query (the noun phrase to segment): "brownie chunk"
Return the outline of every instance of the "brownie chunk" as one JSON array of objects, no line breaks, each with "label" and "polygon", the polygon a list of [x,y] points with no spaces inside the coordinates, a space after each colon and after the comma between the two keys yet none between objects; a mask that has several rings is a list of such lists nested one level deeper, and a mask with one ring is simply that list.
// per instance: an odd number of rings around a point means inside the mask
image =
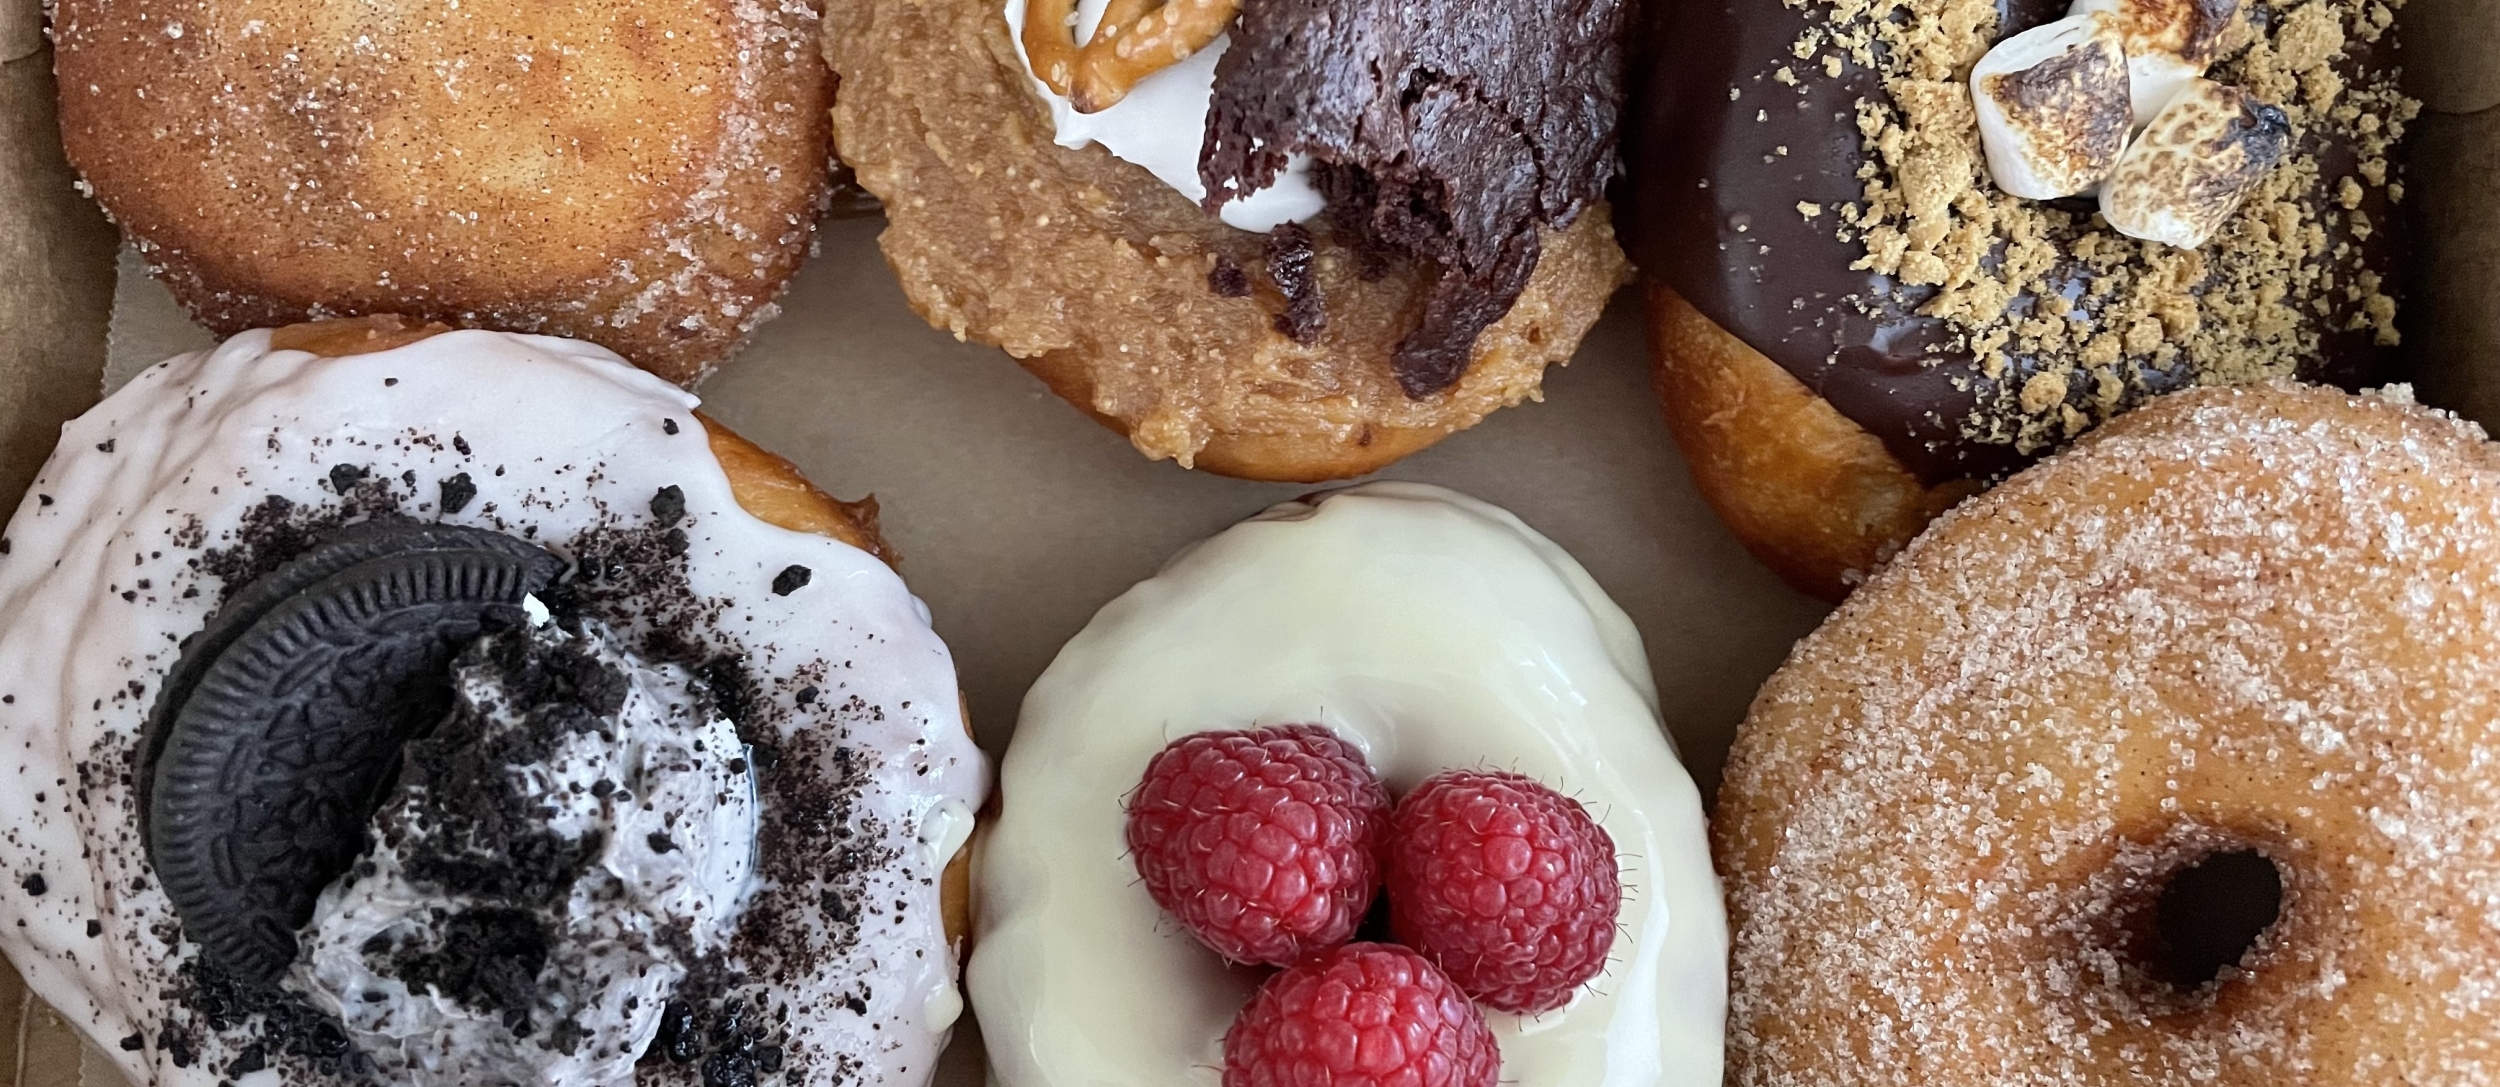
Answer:
[{"label": "brownie chunk", "polygon": [[1336,224],[1383,253],[1428,261],[1440,269],[1417,328],[1400,342],[1392,366],[1408,396],[1423,397],[1454,384],[1469,364],[1476,336],[1509,309],[1536,267],[1540,229],[1566,227],[1601,194],[1614,169],[1614,146],[1623,94],[1623,41],[1628,0],[1568,0],[1535,4],[1486,4],[1433,0],[1247,0],[1218,67],[1200,169],[1210,209],[1271,184],[1293,152],[1308,153]]}]

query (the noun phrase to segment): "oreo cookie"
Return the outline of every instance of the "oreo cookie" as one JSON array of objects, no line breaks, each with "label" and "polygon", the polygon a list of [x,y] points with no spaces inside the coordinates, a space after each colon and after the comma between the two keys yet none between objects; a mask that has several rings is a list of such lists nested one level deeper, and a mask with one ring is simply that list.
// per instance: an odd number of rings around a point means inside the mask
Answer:
[{"label": "oreo cookie", "polygon": [[441,719],[451,706],[450,663],[482,633],[521,622],[521,598],[547,589],[564,570],[562,559],[522,541],[482,529],[376,521],[348,529],[237,592],[189,643],[159,694],[140,751],[142,829],[153,866],[188,934],[216,964],[243,979],[272,980],[295,958],[295,936],[321,890],[353,863],[375,807],[392,782],[403,744]]}]

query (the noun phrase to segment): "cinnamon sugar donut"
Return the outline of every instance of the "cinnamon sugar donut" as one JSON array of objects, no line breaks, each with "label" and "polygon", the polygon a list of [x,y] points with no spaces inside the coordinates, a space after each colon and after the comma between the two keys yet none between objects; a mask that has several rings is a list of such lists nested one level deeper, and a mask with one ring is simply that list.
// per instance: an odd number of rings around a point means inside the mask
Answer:
[{"label": "cinnamon sugar donut", "polygon": [[2108,424],[2073,448],[1944,516],[1797,649],[1760,695],[1729,761],[1714,832],[1735,928],[1731,1084],[2464,1084],[2500,1079],[2500,831],[2500,705],[2500,454],[2479,429],[2406,400],[2272,383],[2178,393]]},{"label": "cinnamon sugar donut", "polygon": [[453,5],[325,0],[63,0],[54,17],[63,147],[90,191],[191,314],[221,335],[327,317],[399,312],[459,325],[584,338],[683,385],[700,379],[744,344],[806,254],[830,188],[829,73],[818,51],[819,3],[467,0]]}]

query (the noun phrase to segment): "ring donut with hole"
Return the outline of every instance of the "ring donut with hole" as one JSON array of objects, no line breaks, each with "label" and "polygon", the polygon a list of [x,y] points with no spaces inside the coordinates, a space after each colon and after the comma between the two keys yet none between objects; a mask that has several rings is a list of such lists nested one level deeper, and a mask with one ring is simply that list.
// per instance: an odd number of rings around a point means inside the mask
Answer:
[{"label": "ring donut with hole", "polygon": [[2319,1085],[2486,1082],[2500,1073],[2500,920],[2486,905],[2500,870],[2500,741],[2493,704],[2500,664],[2500,452],[2478,428],[2391,394],[2359,396],[2289,382],[2187,391],[2158,399],[1943,517],[1806,639],[1759,695],[1729,760],[1713,827],[1734,930],[1729,1084],[1956,1087],[2017,1082]]},{"label": "ring donut with hole", "polygon": [[2398,88],[2398,30],[2375,0],[1875,0],[1870,3],[1685,3],[1653,5],[1646,74],[1627,133],[1626,246],[1643,273],[1656,395],[1701,492],[1748,549],[1797,587],[1837,600],[1944,508],[2150,396],[2184,387],[2294,376],[2358,389],[2394,374],[2405,266],[2405,135],[2419,106]]},{"label": "ring donut with hole", "polygon": [[[1379,482],[1283,504],[1196,545],[1101,610],[1030,689],[1001,776],[1002,811],[975,848],[980,915],[967,977],[993,1075],[1005,1087],[1145,1087],[1288,1082],[1291,1041],[1250,1042],[1304,978],[1333,969],[1421,987],[1486,1043],[1420,1051],[1401,1027],[1406,1060],[1444,1059],[1416,1083],[1596,1087],[1718,1084],[1722,1046],[1725,932],[1697,794],[1662,729],[1646,659],[1633,626],[1571,557],[1503,510],[1437,487]],[[1600,893],[1621,895],[1600,942],[1601,966],[1541,995],[1515,999],[1486,985],[1485,959],[1521,948],[1478,945],[1472,961],[1433,937],[1428,898],[1460,884],[1518,906],[1531,901],[1516,885],[1492,893],[1478,877],[1506,866],[1513,877],[1570,862],[1530,830],[1436,868],[1428,800],[1474,812],[1493,792],[1586,813],[1606,845]],[[1212,799],[1243,779],[1227,766],[1265,764],[1243,773],[1293,795],[1273,831],[1304,843],[1300,854],[1239,823],[1266,813]],[[1334,882],[1350,888],[1336,928],[1297,927],[1301,911],[1264,906]],[[1256,856],[1199,868],[1207,884],[1166,895],[1206,834],[1251,842]],[[1385,892],[1371,897],[1368,834],[1343,822],[1396,801],[1381,835]],[[1282,955],[1216,939],[1225,932],[1262,938],[1282,928],[1308,937]],[[1337,806],[1302,787],[1328,772],[1361,778]],[[1309,862],[1331,835],[1355,846],[1345,867]],[[1392,1029],[1357,1014],[1330,1028]],[[1212,813],[1228,830],[1172,821]],[[1513,825],[1492,815],[1467,827]],[[1541,944],[1524,958],[1552,961]]]},{"label": "ring donut with hole", "polygon": [[1567,360],[1627,273],[1605,203],[1622,100],[1627,0],[1520,5],[1329,0],[1244,5],[1234,0],[834,0],[824,46],[844,89],[833,106],[836,149],[889,216],[881,244],[913,307],[936,327],[1004,349],[1059,395],[1158,459],[1245,478],[1314,481],[1366,474],[1538,393],[1546,366]]},{"label": "ring donut with hole", "polygon": [[989,768],[963,728],[950,655],[886,559],[871,503],[841,503],[696,410],[696,398],[588,343],[371,318],[251,332],[149,369],[73,423],[0,541],[0,732],[16,755],[0,803],[10,895],[0,896],[0,945],[38,995],[135,1083],[206,1087],[268,1068],[290,1082],[333,1075],[421,1087],[497,1083],[599,1087],[774,1075],[787,1084],[926,1083],[959,1009],[954,950],[967,925],[969,839]]}]

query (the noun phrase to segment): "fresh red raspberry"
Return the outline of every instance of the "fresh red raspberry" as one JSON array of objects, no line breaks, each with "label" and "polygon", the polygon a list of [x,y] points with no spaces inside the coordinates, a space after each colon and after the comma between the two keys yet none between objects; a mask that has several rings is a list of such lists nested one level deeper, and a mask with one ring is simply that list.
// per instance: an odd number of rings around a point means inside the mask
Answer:
[{"label": "fresh red raspberry", "polygon": [[1392,929],[1399,939],[1439,964],[1462,989],[1490,1008],[1530,1014],[1559,1007],[1602,969],[1614,936],[1622,899],[1612,840],[1579,803],[1519,774],[1452,770],[1429,779],[1409,794],[1394,811],[1384,863]]},{"label": "fresh red raspberry", "polygon": [[1286,966],[1350,940],[1379,887],[1377,851],[1389,812],[1389,799],[1359,751],[1320,725],[1296,725],[1254,730],[1200,733],[1175,742],[1151,759],[1141,783],[1128,800],[1126,840],[1149,894],[1207,946],[1232,961]]},{"label": "fresh red raspberry", "polygon": [[1222,1087],[1495,1087],[1501,1062],[1497,1044],[1481,1013],[1444,973],[1410,949],[1388,944],[1358,943],[1343,946],[1267,979],[1225,1035]]}]

